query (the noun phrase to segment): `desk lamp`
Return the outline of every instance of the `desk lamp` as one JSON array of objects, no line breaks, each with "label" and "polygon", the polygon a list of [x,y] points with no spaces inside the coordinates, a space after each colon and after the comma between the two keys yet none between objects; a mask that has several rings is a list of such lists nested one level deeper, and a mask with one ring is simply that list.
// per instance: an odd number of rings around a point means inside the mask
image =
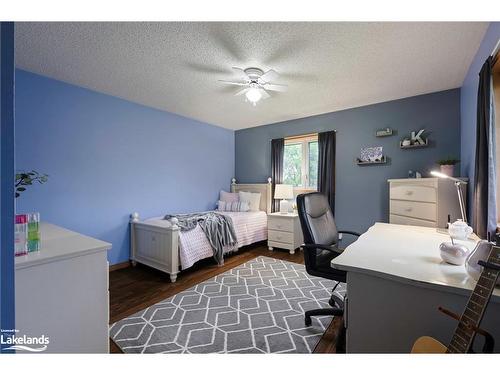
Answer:
[{"label": "desk lamp", "polygon": [[431,175],[441,178],[449,179],[454,182],[455,186],[456,186],[459,202],[462,218],[463,222],[467,224],[467,219],[462,190],[462,185],[466,185],[468,183],[458,178],[457,178],[449,176],[443,173],[436,171],[431,171]]}]

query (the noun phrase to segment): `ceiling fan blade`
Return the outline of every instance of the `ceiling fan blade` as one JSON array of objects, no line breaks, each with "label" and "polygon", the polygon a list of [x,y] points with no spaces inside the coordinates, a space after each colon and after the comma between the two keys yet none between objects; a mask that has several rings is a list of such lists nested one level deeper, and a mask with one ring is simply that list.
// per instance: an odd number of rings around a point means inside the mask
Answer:
[{"label": "ceiling fan blade", "polygon": [[245,86],[248,84],[245,82],[239,82],[224,80],[218,80],[218,81],[223,83],[226,84],[241,86]]},{"label": "ceiling fan blade", "polygon": [[264,86],[265,90],[283,92],[287,91],[288,85],[270,83],[266,83]]},{"label": "ceiling fan blade", "polygon": [[270,96],[270,94],[264,89],[260,89],[261,95],[262,93],[262,98],[263,100],[269,98]]},{"label": "ceiling fan blade", "polygon": [[277,72],[272,69],[270,69],[270,70],[263,74],[260,78],[261,81],[266,82],[270,82],[279,78],[279,76]]},{"label": "ceiling fan blade", "polygon": [[245,94],[250,88],[245,88],[241,90],[236,93],[235,96],[237,96]]},{"label": "ceiling fan blade", "polygon": [[232,69],[244,79],[246,80],[250,80],[250,77],[245,73],[244,69],[236,67],[232,67]]}]

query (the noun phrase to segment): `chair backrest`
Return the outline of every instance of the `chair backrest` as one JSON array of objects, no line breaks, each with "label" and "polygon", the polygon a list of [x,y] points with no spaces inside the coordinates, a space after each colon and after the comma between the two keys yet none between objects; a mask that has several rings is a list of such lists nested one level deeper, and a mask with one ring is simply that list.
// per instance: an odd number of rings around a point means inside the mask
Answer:
[{"label": "chair backrest", "polygon": [[[297,204],[298,214],[303,234],[305,244],[338,245],[338,231],[327,197],[318,191],[313,193],[301,194],[297,196]],[[327,276],[318,274],[316,263],[317,252],[312,250],[310,251],[304,249],[304,260],[307,272],[319,276]],[[345,278],[345,272],[336,271],[340,274]]]},{"label": "chair backrest", "polygon": [[313,193],[301,194],[297,196],[297,206],[299,218],[303,233],[305,243],[328,245],[334,245],[338,243],[338,231],[327,197],[318,191]]}]

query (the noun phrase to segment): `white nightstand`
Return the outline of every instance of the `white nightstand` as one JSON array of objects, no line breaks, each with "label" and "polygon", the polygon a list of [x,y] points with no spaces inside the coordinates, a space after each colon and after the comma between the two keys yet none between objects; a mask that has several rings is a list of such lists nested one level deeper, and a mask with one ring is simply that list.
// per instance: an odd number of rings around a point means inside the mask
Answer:
[{"label": "white nightstand", "polygon": [[303,243],[303,237],[298,215],[296,214],[290,214],[272,213],[268,215],[268,248],[272,251],[274,247],[278,248],[289,249],[290,254],[294,254],[296,249]]}]

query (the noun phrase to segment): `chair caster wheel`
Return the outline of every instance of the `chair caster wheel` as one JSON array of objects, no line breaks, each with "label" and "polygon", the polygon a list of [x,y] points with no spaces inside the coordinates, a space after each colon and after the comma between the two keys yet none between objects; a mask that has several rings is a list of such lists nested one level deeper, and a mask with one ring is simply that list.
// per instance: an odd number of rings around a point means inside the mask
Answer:
[{"label": "chair caster wheel", "polygon": [[307,316],[305,318],[305,326],[309,327],[310,325],[311,327],[312,322],[311,318]]}]

